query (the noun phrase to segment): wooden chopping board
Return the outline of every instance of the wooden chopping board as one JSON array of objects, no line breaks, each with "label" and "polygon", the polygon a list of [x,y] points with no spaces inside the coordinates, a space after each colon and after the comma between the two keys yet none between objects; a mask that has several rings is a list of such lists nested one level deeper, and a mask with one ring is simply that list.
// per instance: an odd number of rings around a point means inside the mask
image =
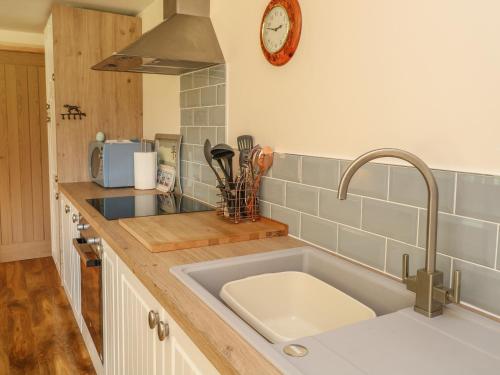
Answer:
[{"label": "wooden chopping board", "polygon": [[288,225],[269,219],[263,218],[255,222],[241,222],[237,224],[231,223],[220,217],[214,211],[134,218],[120,219],[118,223],[152,252],[161,252],[209,246],[288,235]]}]

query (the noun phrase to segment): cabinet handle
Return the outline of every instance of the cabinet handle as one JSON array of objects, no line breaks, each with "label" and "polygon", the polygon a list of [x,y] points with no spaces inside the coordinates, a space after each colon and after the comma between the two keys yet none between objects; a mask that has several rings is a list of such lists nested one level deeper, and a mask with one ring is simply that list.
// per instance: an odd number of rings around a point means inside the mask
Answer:
[{"label": "cabinet handle", "polygon": [[169,327],[168,323],[164,323],[163,321],[159,321],[158,324],[157,330],[158,336],[160,341],[164,341],[169,335]]},{"label": "cabinet handle", "polygon": [[46,105],[46,109],[49,110],[50,109],[50,105],[48,102]]},{"label": "cabinet handle", "polygon": [[70,207],[67,205],[65,205],[65,213],[69,213],[70,211]]},{"label": "cabinet handle", "polygon": [[79,220],[78,216],[77,214],[73,214],[72,217],[72,222],[75,223]]},{"label": "cabinet handle", "polygon": [[156,312],[152,310],[151,310],[148,315],[148,321],[150,329],[154,329],[158,324],[159,320],[159,314]]},{"label": "cabinet handle", "polygon": [[47,116],[46,121],[48,123],[52,122],[51,121],[51,117],[49,116]]},{"label": "cabinet handle", "polygon": [[78,224],[77,226],[77,230],[80,231],[86,230],[90,228],[90,225],[85,223],[86,224]]},{"label": "cabinet handle", "polygon": [[59,200],[59,193],[57,193],[59,192],[55,193],[55,199],[58,200]]}]

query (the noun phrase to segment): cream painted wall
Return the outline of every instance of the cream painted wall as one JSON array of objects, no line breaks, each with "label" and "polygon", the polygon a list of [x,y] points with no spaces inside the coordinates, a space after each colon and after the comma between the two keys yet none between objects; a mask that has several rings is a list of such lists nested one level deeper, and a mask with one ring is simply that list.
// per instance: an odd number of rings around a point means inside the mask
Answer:
[{"label": "cream painted wall", "polygon": [[0,44],[9,45],[34,46],[38,47],[43,46],[44,42],[43,37],[43,33],[35,33],[15,31],[10,30],[0,29]]},{"label": "cream painted wall", "polygon": [[[169,133],[180,134],[180,101],[179,97],[180,85],[180,80],[178,76],[168,76],[149,74],[143,74],[143,133],[145,138],[153,140],[156,133]],[[163,0],[156,0],[139,15],[142,19],[142,23],[143,33],[155,26],[163,20]]]},{"label": "cream painted wall", "polygon": [[500,174],[500,21],[500,2],[493,0],[347,0],[300,0],[303,16],[302,38],[296,55],[287,66],[276,68],[267,63],[260,50],[259,37],[260,21],[268,0],[237,1],[237,5],[224,0],[211,0],[211,14],[228,66],[228,106],[229,140],[234,146],[236,135],[253,133],[259,143],[272,145],[277,151],[312,155],[351,158],[371,149],[381,147],[399,147],[418,154],[433,167],[467,171]]}]

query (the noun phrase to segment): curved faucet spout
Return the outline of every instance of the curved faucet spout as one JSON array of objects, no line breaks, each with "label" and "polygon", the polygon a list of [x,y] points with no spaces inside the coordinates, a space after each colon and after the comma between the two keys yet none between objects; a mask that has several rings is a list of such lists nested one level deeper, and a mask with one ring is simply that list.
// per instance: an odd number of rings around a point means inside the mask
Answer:
[{"label": "curved faucet spout", "polygon": [[338,191],[338,199],[345,200],[347,196],[348,187],[351,179],[360,167],[369,162],[375,159],[388,157],[401,159],[411,164],[418,169],[426,182],[428,193],[426,249],[426,260],[425,269],[428,274],[435,273],[436,253],[437,223],[438,207],[438,189],[436,181],[430,169],[423,160],[411,153],[400,149],[385,148],[371,151],[364,154],[359,157],[350,164],[344,173],[340,181]]}]

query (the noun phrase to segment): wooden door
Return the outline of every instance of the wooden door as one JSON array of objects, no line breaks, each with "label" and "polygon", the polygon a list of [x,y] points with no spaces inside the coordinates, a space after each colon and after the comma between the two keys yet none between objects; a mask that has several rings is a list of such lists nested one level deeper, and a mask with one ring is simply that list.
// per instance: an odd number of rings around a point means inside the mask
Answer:
[{"label": "wooden door", "polygon": [[44,56],[40,53],[0,51],[0,262],[48,256],[51,254],[50,245],[49,195],[46,114]]}]

